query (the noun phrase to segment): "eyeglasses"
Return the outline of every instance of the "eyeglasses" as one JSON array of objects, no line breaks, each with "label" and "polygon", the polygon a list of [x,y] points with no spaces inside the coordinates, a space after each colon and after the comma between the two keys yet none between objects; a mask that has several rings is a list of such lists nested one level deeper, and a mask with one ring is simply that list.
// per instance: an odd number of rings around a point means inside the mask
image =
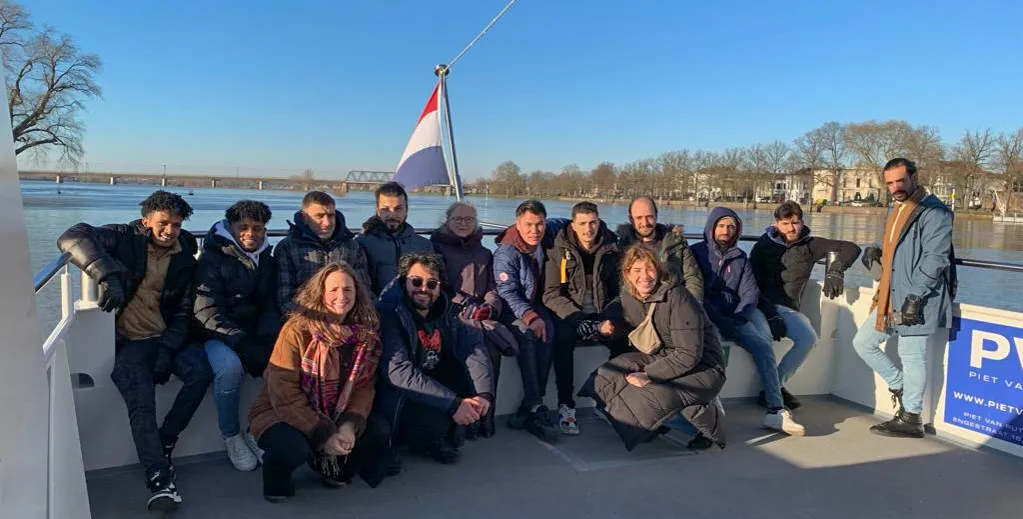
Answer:
[{"label": "eyeglasses", "polygon": [[476,221],[476,216],[467,216],[465,217],[452,217],[450,220],[455,222],[459,224],[470,224]]},{"label": "eyeglasses", "polygon": [[413,276],[408,278],[414,288],[421,288],[425,283],[427,290],[435,290],[439,286],[440,282],[436,279],[432,278],[425,280],[420,277]]}]

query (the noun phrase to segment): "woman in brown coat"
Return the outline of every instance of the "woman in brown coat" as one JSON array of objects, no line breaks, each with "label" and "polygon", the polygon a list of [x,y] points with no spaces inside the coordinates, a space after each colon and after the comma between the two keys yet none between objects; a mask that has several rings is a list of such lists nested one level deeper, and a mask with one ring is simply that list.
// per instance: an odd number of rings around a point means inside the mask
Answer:
[{"label": "woman in brown coat", "polygon": [[[380,354],[379,319],[371,302],[368,289],[348,264],[341,262],[327,265],[315,274],[297,293],[295,309],[281,330],[264,376],[266,381],[249,414],[251,431],[264,451],[263,470],[264,497],[271,502],[280,502],[294,495],[293,471],[307,461],[321,474],[324,485],[341,487],[361,471],[367,482],[374,486],[383,478],[378,474],[388,434],[385,426],[369,420]],[[366,476],[369,469],[373,470],[373,476]]]}]

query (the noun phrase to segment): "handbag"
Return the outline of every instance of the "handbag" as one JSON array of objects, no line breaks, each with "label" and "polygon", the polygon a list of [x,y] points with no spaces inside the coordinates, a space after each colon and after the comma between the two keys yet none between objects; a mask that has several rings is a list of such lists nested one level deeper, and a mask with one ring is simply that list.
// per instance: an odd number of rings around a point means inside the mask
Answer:
[{"label": "handbag", "polygon": [[628,336],[630,342],[636,349],[645,354],[652,355],[661,348],[663,344],[653,324],[652,319],[657,303],[651,303],[651,304],[644,319]]}]

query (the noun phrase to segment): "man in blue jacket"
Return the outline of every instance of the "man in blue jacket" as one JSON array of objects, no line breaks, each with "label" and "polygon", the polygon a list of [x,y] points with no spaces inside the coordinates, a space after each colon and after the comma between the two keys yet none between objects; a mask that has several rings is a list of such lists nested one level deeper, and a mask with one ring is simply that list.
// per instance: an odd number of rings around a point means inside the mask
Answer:
[{"label": "man in blue jacket", "polygon": [[494,392],[490,361],[481,332],[464,324],[459,317],[460,306],[452,305],[442,289],[442,280],[446,279],[443,259],[435,253],[411,252],[402,257],[398,266],[398,275],[382,292],[376,307],[381,319],[382,356],[379,364],[381,372],[375,406],[380,416],[389,422],[393,446],[408,445],[412,450],[446,464],[457,462],[460,456],[456,426],[467,426],[480,420],[490,409]]},{"label": "man in blue jacket", "polygon": [[[915,163],[904,158],[895,158],[884,166],[884,179],[895,201],[886,221],[881,247],[867,247],[861,260],[868,269],[880,264],[881,278],[874,299],[873,310],[852,341],[854,349],[863,360],[888,383],[896,409],[893,420],[872,426],[871,431],[884,436],[922,438],[924,433],[920,416],[927,373],[927,341],[932,334],[946,334],[952,323],[952,300],[957,285],[952,256],[953,214],[935,195],[927,193],[919,183]],[[893,334],[898,336],[898,349],[903,368],[896,367],[879,345],[886,342]]]},{"label": "man in blue jacket", "polygon": [[498,247],[494,254],[494,274],[498,293],[506,305],[500,319],[517,337],[519,345],[517,358],[522,378],[524,394],[519,409],[509,420],[509,426],[518,429],[524,428],[542,440],[555,442],[559,431],[550,410],[542,404],[553,360],[554,325],[550,312],[541,301],[544,282],[544,261],[557,233],[568,224],[568,219],[548,219],[544,205],[539,200],[528,200],[517,206],[515,223],[500,234],[496,240]]},{"label": "man in blue jacket", "polygon": [[692,245],[692,251],[701,269],[704,280],[704,307],[709,317],[718,327],[723,337],[734,341],[751,354],[761,379],[768,409],[762,424],[766,428],[801,437],[805,432],[803,426],[796,422],[784,404],[772,340],[755,323],[766,318],[756,313],[760,295],[746,252],[737,247],[737,243],[742,230],[742,223],[736,212],[724,207],[715,207],[710,214],[705,228],[704,241]]}]

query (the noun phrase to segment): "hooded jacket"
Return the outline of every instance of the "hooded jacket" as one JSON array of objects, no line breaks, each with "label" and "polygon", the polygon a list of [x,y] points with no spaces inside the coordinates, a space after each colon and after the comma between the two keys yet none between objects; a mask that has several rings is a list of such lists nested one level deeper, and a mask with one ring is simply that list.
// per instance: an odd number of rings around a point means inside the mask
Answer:
[{"label": "hooded jacket", "polygon": [[[672,269],[680,281],[693,296],[698,301],[702,302],[704,293],[703,276],[684,235],[684,228],[680,225],[669,226],[658,222],[655,227],[654,239],[650,242],[643,242],[657,252],[659,259]],[[622,252],[634,243],[641,242],[632,224],[621,224],[618,228],[617,233],[619,237],[619,246]]]},{"label": "hooded jacket", "polygon": [[838,252],[842,272],[850,267],[859,255],[860,249],[857,245],[851,242],[811,236],[811,228],[804,226],[797,240],[790,244],[786,242],[784,236],[773,226],[769,226],[755,244],[750,254],[750,261],[760,294],[763,309],[768,316],[772,315],[773,308],[765,308],[765,304],[785,306],[794,310],[800,311],[802,293],[810,277],[814,265],[831,251]]},{"label": "hooded jacket", "polygon": [[[733,326],[737,316],[750,309],[756,308],[760,295],[747,254],[737,246],[738,239],[742,234],[742,222],[733,210],[723,207],[716,207],[710,213],[704,231],[704,240],[691,246],[704,278],[704,304],[706,312],[717,326]],[[723,253],[718,247],[714,239],[714,230],[718,222],[724,217],[732,217],[736,222],[736,236]]]},{"label": "hooded jacket", "polygon": [[206,235],[203,244],[203,252],[198,261],[195,276],[195,317],[200,327],[203,338],[220,340],[235,349],[243,336],[275,337],[280,325],[280,316],[276,299],[276,266],[266,239],[257,251],[250,253],[243,250],[229,230],[226,221],[220,221],[213,225]]},{"label": "hooded jacket", "polygon": [[[514,320],[525,320],[528,310],[541,315],[533,301],[539,303],[544,290],[543,277],[547,253],[553,247],[555,236],[568,225],[569,220],[562,218],[548,218],[546,222],[544,235],[537,246],[531,247],[524,242],[515,225],[510,226],[496,237],[497,248],[493,258],[495,280],[498,293],[505,304],[505,310],[514,314]],[[531,266],[535,260],[536,270]]]},{"label": "hooded jacket", "polygon": [[385,224],[375,215],[364,222],[362,234],[354,240],[362,247],[369,265],[368,271],[373,294],[380,294],[384,287],[397,276],[398,268],[398,262],[402,256],[411,252],[432,252],[433,248],[429,240],[416,234],[413,227],[406,222],[398,231],[393,234],[389,233]]},{"label": "hooded jacket", "polygon": [[[389,421],[393,435],[399,420],[405,398],[451,413],[456,409],[460,398],[458,394],[423,372],[418,366],[416,361],[420,348],[415,319],[405,302],[404,283],[397,277],[383,291],[376,306],[381,322],[382,355],[379,366],[380,370],[375,408],[383,418]],[[442,331],[443,343],[442,348],[450,348],[459,362],[464,365],[467,384],[478,395],[493,395],[495,391],[490,361],[485,347],[482,333],[478,330],[464,325],[458,317],[457,310],[443,292],[434,304],[443,306],[442,322],[438,326]]]},{"label": "hooded jacket", "polygon": [[[119,316],[134,295],[145,275],[151,230],[143,226],[140,219],[127,224],[113,224],[95,227],[85,223],[76,224],[63,233],[58,239],[58,246],[61,251],[71,255],[70,261],[97,282],[114,275],[111,281],[120,282],[126,297],[123,305],[115,310]],[[160,338],[161,346],[177,351],[187,343],[192,319],[194,298],[193,279],[196,263],[197,241],[189,232],[182,230],[178,238],[181,246],[181,252],[174,254],[169,263],[162,292],[160,296],[160,312],[167,326]]]},{"label": "hooded jacket", "polygon": [[597,242],[593,251],[593,268],[591,285],[587,288],[582,249],[571,226],[567,226],[556,235],[553,246],[545,263],[545,282],[542,302],[559,318],[565,320],[575,326],[587,317],[582,308],[586,289],[592,290],[594,305],[599,313],[603,313],[605,307],[617,297],[620,288],[619,261],[619,249],[617,243],[617,236],[601,220],[597,232]]},{"label": "hooded jacket", "polygon": [[490,250],[482,245],[483,230],[478,229],[470,236],[462,238],[442,228],[433,232],[430,239],[433,249],[441,255],[444,260],[447,279],[445,285],[452,303],[463,306],[472,303],[486,303],[494,309],[493,319],[496,320],[502,309],[502,302],[498,295],[492,270],[493,256]]},{"label": "hooded jacket", "polygon": [[330,263],[341,261],[348,263],[360,276],[361,281],[370,286],[367,262],[365,252],[354,240],[355,236],[347,227],[343,213],[336,211],[336,224],[332,237],[322,241],[306,222],[301,211],[297,211],[294,216],[294,223],[290,222],[288,235],[278,243],[274,249],[273,255],[277,265],[278,286],[277,301],[282,314],[287,314],[293,307],[292,301],[299,288],[321,268]]}]

